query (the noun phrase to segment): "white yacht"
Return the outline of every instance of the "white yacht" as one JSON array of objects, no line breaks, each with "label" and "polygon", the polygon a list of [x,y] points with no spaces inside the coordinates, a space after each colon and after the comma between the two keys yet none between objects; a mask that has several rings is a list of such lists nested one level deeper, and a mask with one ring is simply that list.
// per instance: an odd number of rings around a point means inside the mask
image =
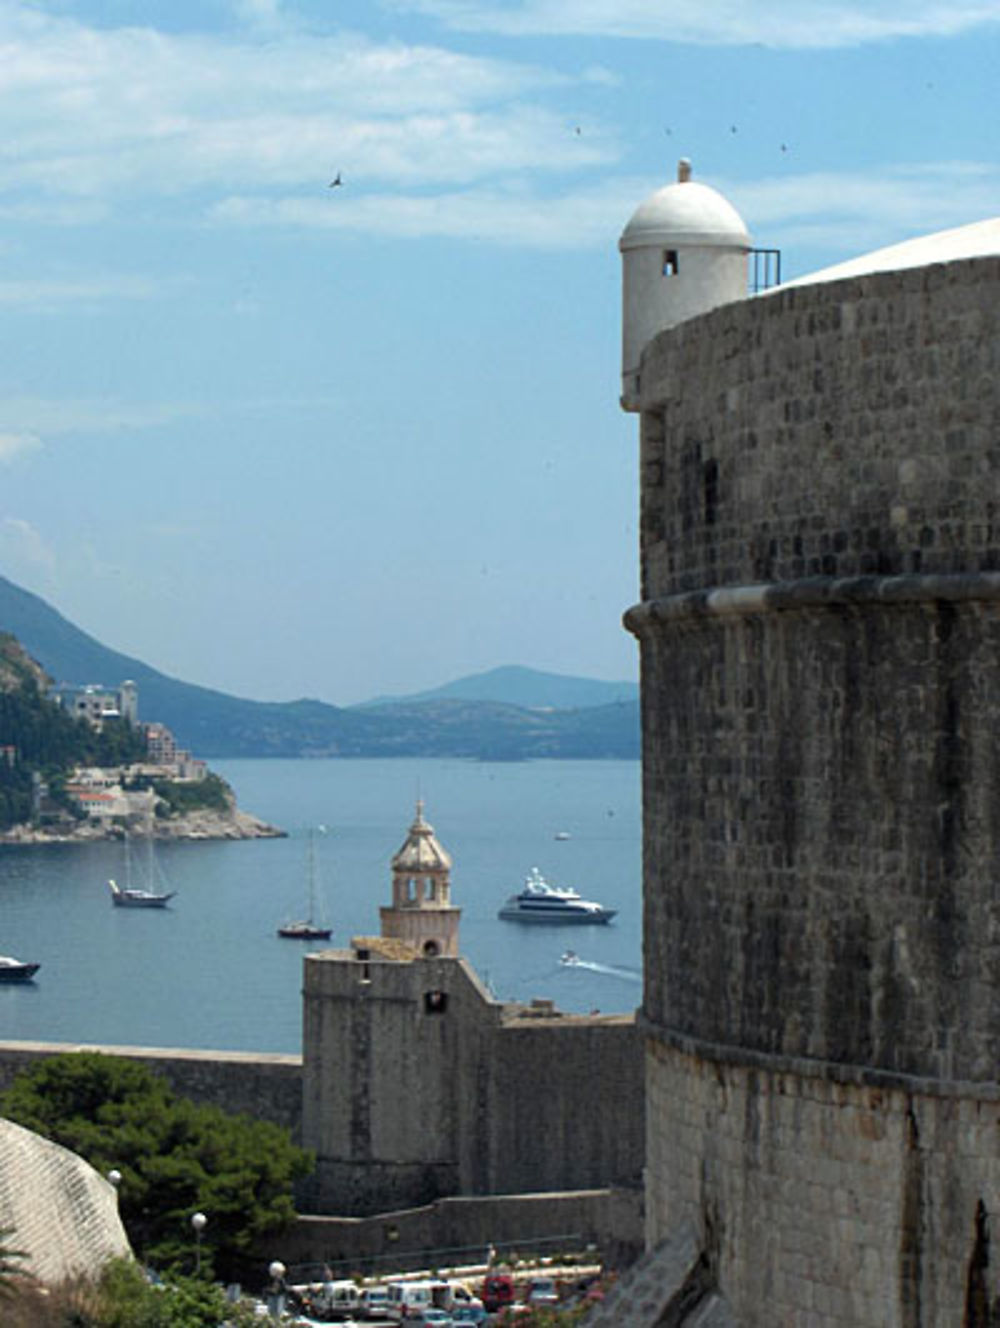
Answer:
[{"label": "white yacht", "polygon": [[0,982],[22,982],[31,981],[41,964],[21,961],[11,956],[0,956]]},{"label": "white yacht", "polygon": [[527,876],[522,890],[508,899],[498,913],[500,919],[531,923],[570,924],[607,923],[615,916],[616,910],[608,909],[601,904],[583,899],[574,889],[549,885],[536,866]]}]

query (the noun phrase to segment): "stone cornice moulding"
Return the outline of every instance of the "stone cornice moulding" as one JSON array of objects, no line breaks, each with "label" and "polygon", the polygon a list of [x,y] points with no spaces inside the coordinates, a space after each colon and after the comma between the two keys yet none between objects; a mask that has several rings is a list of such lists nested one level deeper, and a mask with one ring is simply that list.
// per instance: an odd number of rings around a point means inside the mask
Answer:
[{"label": "stone cornice moulding", "polygon": [[945,574],[912,574],[892,576],[820,577],[690,591],[645,601],[628,608],[622,619],[627,630],[638,637],[654,633],[657,629],[689,620],[756,616],[771,613],[822,609],[933,603],[937,601],[956,603],[1000,600],[1000,571]]},{"label": "stone cornice moulding", "polygon": [[833,1083],[849,1087],[888,1090],[928,1097],[973,1099],[994,1104],[1000,1102],[1000,1083],[993,1081],[948,1080],[944,1078],[915,1075],[881,1068],[768,1052],[705,1040],[651,1020],[640,1012],[636,1018],[637,1028],[641,1035],[658,1045],[707,1064],[731,1066],[740,1070]]}]

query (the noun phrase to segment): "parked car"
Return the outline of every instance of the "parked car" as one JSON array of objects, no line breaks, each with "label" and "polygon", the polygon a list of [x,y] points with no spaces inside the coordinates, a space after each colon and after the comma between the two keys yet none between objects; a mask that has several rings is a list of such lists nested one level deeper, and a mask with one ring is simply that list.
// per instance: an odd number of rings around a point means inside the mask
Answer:
[{"label": "parked car", "polygon": [[531,1280],[527,1285],[525,1297],[525,1302],[532,1306],[543,1305],[553,1305],[558,1304],[560,1299],[556,1283],[552,1277],[539,1277]]},{"label": "parked car", "polygon": [[362,1319],[386,1319],[389,1300],[389,1294],[387,1286],[373,1286],[362,1289],[360,1293],[357,1316]]},{"label": "parked car", "polygon": [[472,1303],[463,1303],[454,1306],[450,1312],[454,1324],[483,1324],[489,1317],[481,1302]]},{"label": "parked car", "polygon": [[444,1306],[454,1315],[454,1308],[460,1305],[481,1308],[483,1304],[482,1300],[474,1294],[466,1283],[458,1280],[449,1280],[448,1287],[449,1303]]},{"label": "parked car", "polygon": [[482,1286],[481,1297],[484,1307],[490,1312],[495,1312],[512,1303],[515,1298],[515,1291],[513,1277],[508,1273],[490,1273],[484,1278]]},{"label": "parked car", "polygon": [[453,1328],[454,1322],[450,1314],[440,1309],[430,1307],[421,1310],[413,1315],[407,1314],[405,1321],[407,1328]]}]

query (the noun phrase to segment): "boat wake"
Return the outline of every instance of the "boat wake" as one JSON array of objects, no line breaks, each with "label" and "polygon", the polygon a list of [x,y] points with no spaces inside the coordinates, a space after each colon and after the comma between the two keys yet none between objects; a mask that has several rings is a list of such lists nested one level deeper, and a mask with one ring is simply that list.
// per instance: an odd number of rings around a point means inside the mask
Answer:
[{"label": "boat wake", "polygon": [[642,977],[641,971],[625,967],[600,963],[583,959],[572,951],[566,951],[561,957],[559,962],[563,966],[583,969],[591,972],[605,975],[629,981],[641,983]]}]

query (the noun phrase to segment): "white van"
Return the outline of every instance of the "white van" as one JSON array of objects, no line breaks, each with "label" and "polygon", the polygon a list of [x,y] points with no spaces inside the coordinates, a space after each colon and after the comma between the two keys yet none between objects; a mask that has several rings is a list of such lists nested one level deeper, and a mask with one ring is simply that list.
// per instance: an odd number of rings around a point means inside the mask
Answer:
[{"label": "white van", "polygon": [[388,1287],[388,1294],[385,1310],[386,1317],[397,1322],[404,1322],[407,1317],[434,1306],[433,1289],[435,1284],[428,1281],[414,1281],[412,1282],[391,1282]]},{"label": "white van", "polygon": [[388,1290],[385,1286],[377,1285],[361,1289],[358,1311],[358,1317],[364,1319],[382,1319],[387,1317],[388,1295]]},{"label": "white van", "polygon": [[312,1297],[312,1303],[314,1310],[330,1320],[347,1319],[354,1316],[360,1305],[360,1292],[356,1284],[348,1279],[324,1282],[319,1292]]}]

